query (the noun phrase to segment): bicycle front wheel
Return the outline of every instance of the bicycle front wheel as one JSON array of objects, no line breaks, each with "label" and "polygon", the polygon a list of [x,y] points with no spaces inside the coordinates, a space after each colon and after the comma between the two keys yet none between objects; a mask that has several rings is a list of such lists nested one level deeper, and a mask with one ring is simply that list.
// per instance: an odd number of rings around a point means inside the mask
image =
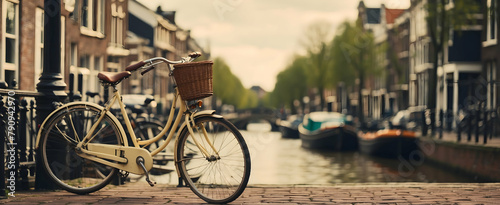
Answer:
[{"label": "bicycle front wheel", "polygon": [[[186,126],[181,132],[177,146],[178,165],[181,176],[194,193],[204,200],[209,203],[228,203],[238,198],[243,192],[249,180],[251,163],[248,148],[241,134],[234,125],[222,118],[208,116],[195,119],[194,136],[190,134]],[[208,152],[209,156],[204,156],[196,142],[204,149]]]},{"label": "bicycle front wheel", "polygon": [[[76,146],[87,134],[92,126],[97,122],[101,109],[91,104],[76,104],[60,110],[52,116],[50,120],[44,125],[40,143],[41,155],[42,163],[48,175],[58,186],[67,191],[79,194],[87,194],[99,190],[108,184],[117,174],[117,169],[83,158],[77,155]],[[123,145],[122,137],[118,127],[117,120],[110,115],[105,115],[92,134],[93,138],[89,143],[96,143],[118,145]]]}]

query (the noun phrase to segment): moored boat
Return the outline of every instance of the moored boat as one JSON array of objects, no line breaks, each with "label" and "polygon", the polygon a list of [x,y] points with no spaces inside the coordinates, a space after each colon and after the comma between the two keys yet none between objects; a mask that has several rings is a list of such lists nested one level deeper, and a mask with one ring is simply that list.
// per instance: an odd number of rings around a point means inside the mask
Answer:
[{"label": "moored boat", "polygon": [[299,135],[302,141],[302,147],[313,149],[325,149],[338,151],[351,150],[356,150],[358,147],[358,140],[355,128],[352,125],[352,121],[348,119],[348,117],[340,113],[332,112],[314,112],[306,115],[305,114],[303,123],[299,125]]},{"label": "moored boat", "polygon": [[291,115],[287,120],[283,120],[279,122],[279,129],[282,135],[282,138],[286,138],[297,139],[299,138],[299,134],[298,127],[302,122],[302,118],[297,116],[298,115]]},{"label": "moored boat", "polygon": [[373,132],[361,133],[359,135],[359,148],[361,152],[366,154],[384,157],[395,158],[401,156],[405,158],[409,156],[413,152],[418,149],[418,139],[414,131],[398,129],[384,129],[377,131]]}]

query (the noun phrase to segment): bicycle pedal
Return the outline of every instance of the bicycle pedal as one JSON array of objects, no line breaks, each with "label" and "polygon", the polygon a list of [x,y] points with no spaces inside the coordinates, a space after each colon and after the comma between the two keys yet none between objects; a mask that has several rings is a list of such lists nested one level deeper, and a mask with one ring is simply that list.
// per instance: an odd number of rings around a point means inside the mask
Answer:
[{"label": "bicycle pedal", "polygon": [[139,157],[136,159],[136,163],[143,169],[144,173],[145,177],[146,175],[146,180],[151,187],[152,187],[157,183],[152,181],[149,178],[149,174],[146,168],[145,167],[144,163],[144,159],[143,157]]},{"label": "bicycle pedal", "polygon": [[151,187],[155,187],[153,186],[157,183],[152,181],[151,181],[147,179],[146,180]]}]

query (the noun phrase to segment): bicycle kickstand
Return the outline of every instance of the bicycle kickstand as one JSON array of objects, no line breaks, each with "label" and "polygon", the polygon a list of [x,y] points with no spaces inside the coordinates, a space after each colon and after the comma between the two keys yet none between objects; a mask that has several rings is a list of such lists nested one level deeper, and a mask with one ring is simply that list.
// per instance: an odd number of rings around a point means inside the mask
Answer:
[{"label": "bicycle kickstand", "polygon": [[146,178],[146,180],[151,187],[152,187],[157,183],[155,182],[154,182],[149,179],[149,175],[147,169],[145,167],[144,162],[144,158],[142,157],[138,157],[136,160],[137,164],[140,165],[140,166],[143,170],[145,174]]}]

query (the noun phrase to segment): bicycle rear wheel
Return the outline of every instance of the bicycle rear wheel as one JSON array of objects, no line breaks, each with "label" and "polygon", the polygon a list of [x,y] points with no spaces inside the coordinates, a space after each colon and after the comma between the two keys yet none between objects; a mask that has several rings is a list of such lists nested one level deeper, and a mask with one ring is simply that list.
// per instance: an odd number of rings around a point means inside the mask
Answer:
[{"label": "bicycle rear wheel", "polygon": [[[92,126],[97,120],[101,109],[91,104],[76,104],[60,110],[51,117],[44,127],[40,143],[41,155],[42,163],[48,175],[58,186],[67,191],[79,194],[85,194],[99,190],[108,184],[117,174],[117,169],[83,158],[77,155],[76,146],[90,130]],[[95,143],[119,145],[123,145],[122,137],[118,127],[117,120],[108,113],[98,125],[93,134],[94,137],[90,143]]]},{"label": "bicycle rear wheel", "polygon": [[[181,132],[177,146],[177,155],[179,159],[178,165],[181,176],[189,186],[193,192],[208,203],[228,203],[238,198],[243,192],[249,180],[251,163],[248,148],[240,132],[229,122],[222,118],[217,118],[208,116],[195,119],[194,136],[191,135],[186,126]],[[205,149],[211,156],[204,156],[194,142],[194,138]],[[212,144],[215,150],[211,147],[205,138],[203,130],[205,128],[209,140]]]}]

